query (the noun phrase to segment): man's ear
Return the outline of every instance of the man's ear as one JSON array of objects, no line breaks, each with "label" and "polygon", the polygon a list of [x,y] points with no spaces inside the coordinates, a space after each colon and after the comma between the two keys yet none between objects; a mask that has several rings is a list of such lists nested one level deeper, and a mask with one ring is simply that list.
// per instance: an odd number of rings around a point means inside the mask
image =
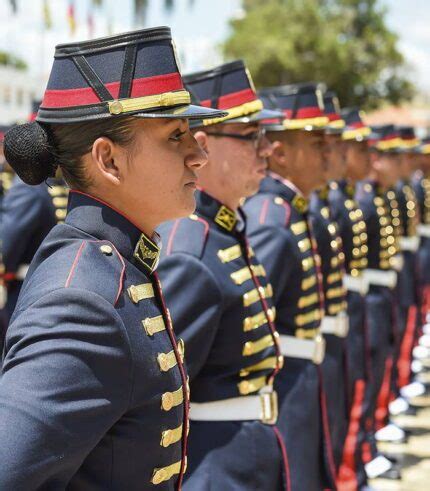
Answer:
[{"label": "man's ear", "polygon": [[194,133],[194,136],[200,147],[204,150],[206,154],[209,154],[209,150],[208,137],[207,133],[201,130],[199,130]]},{"label": "man's ear", "polygon": [[96,167],[96,169],[103,178],[108,180],[111,184],[118,185],[121,180],[121,167],[118,162],[122,160],[120,154],[119,147],[112,142],[109,138],[101,137],[94,141],[91,152],[91,158]]},{"label": "man's ear", "polygon": [[277,165],[281,167],[285,167],[287,162],[285,145],[281,142],[277,140],[276,140],[272,142],[272,154],[269,158]]}]

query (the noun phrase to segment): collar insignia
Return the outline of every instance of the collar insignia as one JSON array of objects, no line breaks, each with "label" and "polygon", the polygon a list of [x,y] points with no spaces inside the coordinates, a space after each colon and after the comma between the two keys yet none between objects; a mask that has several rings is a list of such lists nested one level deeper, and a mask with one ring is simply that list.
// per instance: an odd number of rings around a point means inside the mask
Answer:
[{"label": "collar insignia", "polygon": [[144,266],[147,272],[152,273],[156,268],[158,264],[159,260],[160,252],[160,248],[155,242],[151,240],[142,233],[138,242],[137,242],[133,256],[140,264]]},{"label": "collar insignia", "polygon": [[232,231],[236,224],[237,220],[236,214],[226,206],[222,205],[219,209],[214,219],[215,222],[220,226],[230,232]]},{"label": "collar insignia", "polygon": [[308,208],[308,204],[307,200],[303,196],[297,195],[292,199],[292,204],[296,209],[298,212],[303,213],[307,212]]}]

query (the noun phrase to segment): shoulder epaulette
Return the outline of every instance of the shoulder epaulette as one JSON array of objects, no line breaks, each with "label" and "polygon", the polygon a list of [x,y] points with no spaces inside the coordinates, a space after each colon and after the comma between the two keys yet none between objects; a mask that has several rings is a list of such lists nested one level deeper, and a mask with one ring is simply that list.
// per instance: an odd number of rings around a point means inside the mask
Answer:
[{"label": "shoulder epaulette", "polygon": [[262,194],[257,196],[250,201],[250,205],[254,208],[255,218],[262,225],[287,227],[290,222],[291,214],[291,207],[290,203],[280,196],[276,196],[269,194]]},{"label": "shoulder epaulette", "polygon": [[160,230],[168,233],[163,233],[163,249],[162,254],[167,256],[173,253],[187,253],[199,258],[203,256],[209,233],[209,223],[203,218],[195,214],[191,214],[186,218],[180,219],[173,222],[167,228],[161,227]]}]

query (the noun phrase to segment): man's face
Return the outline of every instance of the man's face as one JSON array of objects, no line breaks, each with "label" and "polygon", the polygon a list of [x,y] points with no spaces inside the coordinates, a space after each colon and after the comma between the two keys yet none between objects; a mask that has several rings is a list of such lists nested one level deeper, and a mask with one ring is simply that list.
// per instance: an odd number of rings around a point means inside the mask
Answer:
[{"label": "man's face", "polygon": [[[271,145],[260,128],[258,123],[233,123],[217,125],[204,130],[207,135],[208,149],[210,164],[204,171],[205,189],[209,186],[223,186],[228,195],[239,199],[251,196],[258,191],[261,180],[265,177],[267,168],[267,158],[271,153]],[[207,176],[210,171],[211,177]]]},{"label": "man's face", "polygon": [[378,180],[384,188],[388,188],[393,187],[399,178],[399,156],[393,153],[381,152],[372,152],[371,159],[372,157],[372,166],[377,175]]},{"label": "man's face", "polygon": [[325,134],[325,141],[327,158],[326,179],[328,181],[333,180],[337,180],[343,178],[345,174],[345,148],[346,144],[342,139],[342,135],[332,134]]},{"label": "man's face", "polygon": [[123,200],[127,200],[127,207],[131,208],[135,214],[144,211],[153,215],[156,223],[188,215],[194,211],[195,207],[194,195],[197,181],[196,170],[207,163],[207,157],[205,153],[199,146],[190,131],[187,120],[173,119],[137,119],[135,125],[135,133],[133,143],[129,149],[119,149],[118,159],[122,159],[122,182],[125,191]]},{"label": "man's face", "polygon": [[348,178],[353,182],[356,182],[365,178],[368,174],[370,170],[370,162],[368,146],[366,141],[347,141],[345,148],[346,173]]},{"label": "man's face", "polygon": [[296,138],[295,146],[297,147],[296,160],[295,166],[297,170],[301,170],[305,175],[309,188],[314,189],[318,189],[326,183],[327,155],[326,146],[324,136],[324,131],[298,131],[295,136]]}]

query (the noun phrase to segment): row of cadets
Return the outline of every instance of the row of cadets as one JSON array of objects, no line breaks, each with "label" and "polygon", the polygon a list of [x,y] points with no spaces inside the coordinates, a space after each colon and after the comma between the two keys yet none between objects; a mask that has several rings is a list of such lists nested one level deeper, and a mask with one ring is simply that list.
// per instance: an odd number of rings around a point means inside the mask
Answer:
[{"label": "row of cadets", "polygon": [[263,489],[269,491],[297,489],[291,486],[287,454],[278,423],[277,393],[273,388],[283,364],[279,339],[275,326],[276,311],[270,274],[258,260],[249,242],[247,221],[240,205],[241,199],[255,194],[265,174],[271,147],[261,126],[262,119],[281,117],[280,113],[266,110],[257,96],[250,75],[241,60],[185,77],[186,87],[200,105],[226,110],[230,114],[224,118],[198,121],[193,124],[193,134],[208,156],[209,163],[197,172],[198,184],[196,212],[187,218],[164,224],[158,229],[165,245],[160,263],[159,272],[175,329],[184,341],[191,388],[190,431],[188,450],[188,468],[183,490],[212,489],[217,490],[236,489],[244,490]]},{"label": "row of cadets", "polygon": [[[40,245],[51,229],[58,223],[63,223],[65,218],[68,199],[68,189],[61,175],[62,171],[58,170],[55,176],[36,186],[29,186],[16,175],[2,204],[2,219],[0,225],[0,239],[2,243],[2,257],[4,269],[4,281],[7,295],[5,303],[5,317],[8,322],[15,308],[17,300],[31,261]],[[34,121],[41,101],[33,101],[29,121]],[[4,339],[0,339],[1,347]]]},{"label": "row of cadets", "polygon": [[400,474],[397,465],[378,451],[376,439],[378,401],[386,386],[390,387],[390,371],[396,334],[395,291],[397,280],[397,273],[394,267],[397,251],[394,227],[396,223],[386,198],[386,194],[395,183],[397,174],[395,168],[396,162],[388,148],[391,146],[385,142],[385,134],[374,133],[369,136],[371,148],[375,150],[371,154],[371,168],[368,178],[358,184],[356,194],[356,198],[363,212],[368,234],[368,266],[364,273],[369,285],[369,291],[366,297],[366,307],[370,376],[365,398],[364,411],[366,438],[363,455],[368,477],[400,478]]},{"label": "row of cadets", "polygon": [[277,312],[276,325],[280,335],[281,350],[285,358],[284,367],[274,383],[280,397],[279,426],[282,432],[290,462],[292,489],[322,490],[336,488],[336,463],[333,453],[322,366],[325,352],[325,342],[321,334],[321,323],[324,313],[323,284],[321,272],[321,261],[313,234],[309,211],[309,199],[312,192],[322,187],[325,181],[325,162],[324,129],[328,120],[323,111],[321,85],[312,83],[304,83],[264,89],[260,93],[268,107],[283,110],[284,120],[267,121],[267,134],[273,145],[273,153],[269,158],[269,175],[263,180],[258,193],[246,202],[244,209],[248,217],[249,234],[252,246],[265,267],[274,289],[274,303]]},{"label": "row of cadets", "polygon": [[[371,130],[363,123],[360,111],[355,108],[346,108],[341,111],[341,117],[344,122],[342,134],[342,143],[338,144],[338,164],[331,176],[328,199],[330,215],[337,225],[342,241],[345,269],[343,280],[347,293],[347,311],[349,322],[349,331],[346,339],[347,389],[348,429],[344,444],[343,455],[338,477],[338,489],[361,489],[367,484],[367,477],[363,460],[362,449],[366,439],[364,420],[364,409],[365,393],[368,387],[370,378],[370,368],[367,335],[366,308],[365,297],[368,291],[368,283],[364,275],[365,268],[367,268],[368,241],[367,230],[362,211],[354,197],[356,183],[368,175],[369,165],[366,139]],[[331,106],[335,106],[332,101]]]}]

